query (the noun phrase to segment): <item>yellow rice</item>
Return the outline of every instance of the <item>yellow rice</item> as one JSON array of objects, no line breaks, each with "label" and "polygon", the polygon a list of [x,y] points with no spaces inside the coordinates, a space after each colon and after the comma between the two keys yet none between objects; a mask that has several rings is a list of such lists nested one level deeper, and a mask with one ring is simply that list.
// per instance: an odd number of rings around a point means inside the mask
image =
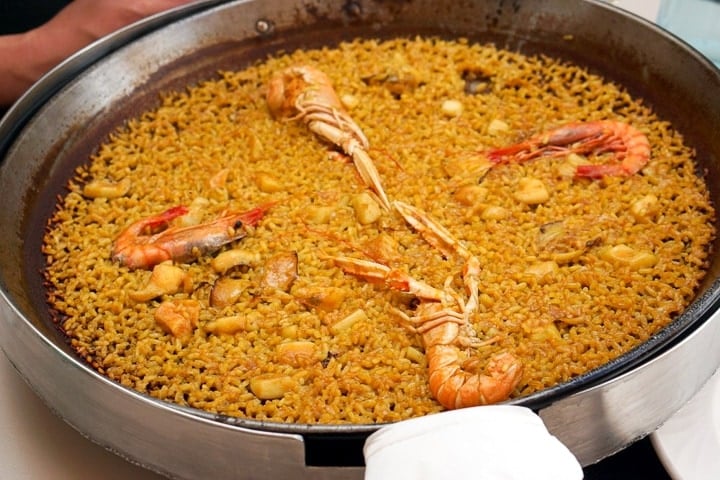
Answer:
[{"label": "yellow rice", "polygon": [[[442,410],[430,394],[420,337],[403,326],[394,308],[413,314],[408,296],[347,275],[325,259],[326,254],[365,258],[369,243],[380,236],[398,249],[391,265],[439,288],[452,275],[452,288],[462,293],[461,258],[444,258],[394,213],[385,213],[378,221],[365,225],[358,223],[352,199],[366,190],[348,159],[330,155],[333,147],[310,132],[302,122],[273,120],[265,103],[265,85],[272,74],[290,65],[309,64],[326,72],[370,142],[370,151],[389,197],[417,206],[445,226],[481,260],[481,306],[471,321],[479,337],[494,341],[466,354],[481,361],[507,350],[522,359],[525,373],[513,397],[527,395],[580,375],[630,350],[670,323],[691,300],[704,273],[713,236],[714,211],[704,181],[695,175],[694,153],[676,130],[623,88],[574,65],[543,56],[526,56],[471,42],[416,38],[387,41],[357,40],[332,49],[298,51],[269,59],[241,71],[222,71],[217,78],[162,96],[161,105],[115,130],[69,184],[70,192],[60,203],[44,240],[49,301],[76,351],[102,373],[123,385],[164,400],[220,414],[281,422],[320,423],[369,423],[394,421]],[[201,219],[208,222],[226,210],[243,211],[272,200],[275,204],[247,238],[230,245],[259,254],[260,264],[227,274],[242,280],[245,290],[235,304],[220,309],[208,305],[209,290],[220,276],[209,267],[213,254],[180,266],[191,275],[195,291],[170,297],[199,299],[202,306],[199,324],[189,339],[177,339],[157,326],[152,314],[163,299],[135,303],[127,294],[145,286],[151,272],[124,268],[109,258],[113,241],[128,224],[176,205],[189,205],[200,196],[208,200]],[[468,173],[487,150],[508,145],[564,123],[608,119],[628,122],[646,134],[652,147],[651,160],[641,173],[626,178],[576,179],[567,173],[572,158],[542,158],[525,163],[497,166],[482,177]],[[298,252],[299,275],[289,292],[268,292],[257,288],[264,261],[279,252]],[[308,365],[293,366],[279,360],[278,345],[299,340],[312,342],[314,357]],[[314,309],[297,297],[303,289],[342,289],[343,301],[331,310]],[[289,378],[290,389],[279,399],[259,400],[249,388],[252,378]],[[82,193],[86,181],[130,182],[129,193],[118,198],[85,198]],[[653,266],[630,267],[600,253],[618,244],[653,255]],[[522,178],[539,179],[551,194],[546,202],[531,206],[515,198]],[[557,227],[556,233],[581,251],[567,261],[548,250],[542,232]],[[209,322],[233,314],[247,317],[247,329],[231,335],[208,332]],[[630,205],[652,195],[658,200],[655,214],[634,215]],[[337,332],[333,325],[360,309],[366,314],[348,328]],[[465,199],[460,192],[469,185],[480,185],[480,198]],[[229,168],[224,186],[210,188],[211,178]],[[258,186],[263,175],[281,187],[276,191]],[[595,163],[610,162],[610,153],[586,159]]]}]

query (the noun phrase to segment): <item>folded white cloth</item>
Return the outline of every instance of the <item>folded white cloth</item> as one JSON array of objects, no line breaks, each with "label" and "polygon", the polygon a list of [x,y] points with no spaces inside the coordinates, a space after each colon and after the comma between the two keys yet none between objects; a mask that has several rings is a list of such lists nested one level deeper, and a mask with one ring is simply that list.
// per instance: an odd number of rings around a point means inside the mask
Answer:
[{"label": "folded white cloth", "polygon": [[578,480],[583,478],[582,467],[572,453],[555,437],[550,434],[539,416],[526,407],[498,405],[453,410],[403,421],[383,427],[368,437],[364,447],[366,467],[364,480],[411,480],[460,478],[511,480]]}]

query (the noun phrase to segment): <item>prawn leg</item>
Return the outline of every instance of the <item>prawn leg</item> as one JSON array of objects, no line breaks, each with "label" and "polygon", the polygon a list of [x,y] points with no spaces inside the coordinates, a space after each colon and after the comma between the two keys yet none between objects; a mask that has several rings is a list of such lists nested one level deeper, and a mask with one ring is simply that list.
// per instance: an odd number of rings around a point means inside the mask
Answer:
[{"label": "prawn leg", "polygon": [[465,247],[443,226],[419,209],[403,202],[395,201],[393,204],[396,209],[411,226],[430,244],[446,256],[455,253],[465,260],[465,264],[463,268],[463,279],[465,288],[469,297],[467,302],[461,307],[467,319],[478,306],[480,264],[479,260]]},{"label": "prawn leg", "polygon": [[413,294],[419,298],[438,301],[448,301],[449,297],[446,293],[408,275],[402,271],[394,270],[382,264],[366,260],[349,257],[328,257],[333,263],[345,272],[361,278],[371,283],[382,283],[391,288],[400,291]]}]

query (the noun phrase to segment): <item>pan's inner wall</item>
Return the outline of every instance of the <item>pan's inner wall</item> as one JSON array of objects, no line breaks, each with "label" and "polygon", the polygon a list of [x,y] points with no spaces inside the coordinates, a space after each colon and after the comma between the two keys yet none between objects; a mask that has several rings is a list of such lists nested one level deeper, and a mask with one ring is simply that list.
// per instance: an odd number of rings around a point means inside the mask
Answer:
[{"label": "pan's inner wall", "polygon": [[[709,92],[720,92],[720,72],[658,29],[600,2],[559,1],[551,2],[433,2],[429,1],[383,2],[329,2],[318,5],[311,2],[290,9],[280,0],[253,2],[245,9],[223,6],[227,14],[201,16],[137,40],[131,52],[117,51],[114,58],[130,57],[159,39],[177,43],[176,50],[182,53],[165,60],[153,59],[142,77],[126,93],[104,104],[101,98],[91,111],[68,99],[72,93],[108,76],[117,65],[112,54],[107,64],[101,62],[77,79],[39,112],[38,116],[63,116],[56,138],[42,150],[22,149],[41,133],[33,127],[49,122],[34,120],[20,135],[23,142],[9,151],[0,173],[0,191],[8,204],[17,206],[16,212],[0,212],[0,232],[7,240],[5,253],[0,260],[2,289],[39,331],[69,352],[47,313],[41,273],[45,262],[39,250],[46,223],[75,168],[85,162],[100,142],[129,118],[157,105],[159,92],[181,89],[202,79],[213,78],[220,69],[239,69],[274,52],[329,45],[357,37],[387,38],[396,36],[435,35],[446,37],[462,36],[528,54],[541,53],[575,62],[627,87],[630,92],[646,100],[662,117],[670,119],[697,151],[697,157],[714,199],[719,198],[720,144],[715,131],[720,123],[720,95],[711,96]],[[591,380],[595,381],[629,367],[699,320],[716,302],[720,262],[714,257],[707,279],[694,306],[663,334]],[[586,378],[543,395],[531,406],[535,407],[590,384]],[[180,28],[193,30],[193,39],[176,35]],[[305,431],[305,427],[281,426],[278,430]],[[243,426],[258,427],[250,420]]]}]

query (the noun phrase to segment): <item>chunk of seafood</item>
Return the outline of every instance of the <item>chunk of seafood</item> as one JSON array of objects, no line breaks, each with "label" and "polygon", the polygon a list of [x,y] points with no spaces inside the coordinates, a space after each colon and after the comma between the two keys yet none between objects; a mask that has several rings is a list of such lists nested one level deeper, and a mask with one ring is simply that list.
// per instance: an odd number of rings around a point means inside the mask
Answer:
[{"label": "chunk of seafood", "polygon": [[187,226],[192,226],[200,224],[205,213],[205,209],[210,205],[210,200],[204,197],[195,197],[188,207],[186,213],[177,218],[177,222],[178,226],[186,227]]},{"label": "chunk of seafood", "polygon": [[630,212],[638,221],[650,221],[660,212],[660,203],[658,197],[652,194],[648,194],[638,199],[633,202],[630,207]]},{"label": "chunk of seafood", "polygon": [[651,252],[632,248],[622,244],[602,248],[599,252],[599,256],[605,260],[614,263],[627,266],[634,270],[656,266],[658,260],[657,256]]},{"label": "chunk of seafood", "polygon": [[551,260],[559,264],[566,264],[576,260],[586,253],[589,249],[602,243],[602,239],[583,222],[578,225],[568,220],[564,221],[560,220],[541,225],[538,230],[535,244],[536,250],[541,258]]},{"label": "chunk of seafood", "polygon": [[213,189],[221,189],[225,188],[227,183],[230,172],[230,168],[223,168],[211,177],[209,181],[209,186]]},{"label": "chunk of seafood", "polygon": [[365,311],[361,309],[357,309],[348,315],[331,326],[330,330],[332,334],[336,335],[351,328],[354,324],[360,321],[367,320],[367,315]]},{"label": "chunk of seafood", "polygon": [[381,86],[385,88],[394,96],[398,97],[406,93],[410,93],[423,83],[419,72],[405,56],[397,53],[382,70],[362,78],[367,85],[374,86]]},{"label": "chunk of seafood", "polygon": [[550,197],[550,193],[544,183],[540,180],[536,178],[524,177],[519,180],[518,184],[513,196],[519,202],[529,205],[536,205],[544,203],[548,201]]},{"label": "chunk of seafood", "polygon": [[305,221],[311,224],[325,224],[329,222],[332,218],[335,212],[335,208],[330,206],[312,205],[306,209],[304,217]]},{"label": "chunk of seafood", "polygon": [[160,296],[173,294],[181,291],[188,293],[192,290],[192,280],[189,274],[184,270],[179,267],[175,266],[170,262],[164,262],[155,266],[146,286],[142,290],[132,291],[127,294],[133,300],[139,302],[145,302]]},{"label": "chunk of seafood", "polygon": [[420,350],[412,346],[408,346],[405,351],[405,357],[415,363],[422,364],[426,363],[426,359],[423,351]]},{"label": "chunk of seafood", "polygon": [[480,204],[487,196],[488,191],[485,187],[475,184],[469,184],[458,188],[453,196],[457,202],[465,206],[475,206]]},{"label": "chunk of seafood", "polygon": [[255,396],[262,400],[269,400],[281,398],[287,393],[295,389],[298,383],[290,376],[274,375],[266,375],[255,377],[250,380],[250,389]]},{"label": "chunk of seafood", "polygon": [[106,180],[94,180],[86,184],[83,188],[83,196],[90,198],[104,198],[111,199],[125,196],[130,190],[131,185],[129,179],[124,179],[118,182]]},{"label": "chunk of seafood", "polygon": [[484,220],[493,220],[497,221],[507,219],[510,215],[510,211],[503,207],[498,205],[494,205],[482,204],[478,210],[480,214],[480,217]]},{"label": "chunk of seafood", "polygon": [[362,249],[365,254],[373,260],[380,263],[388,264],[400,257],[398,253],[399,243],[392,236],[386,233],[381,233],[365,242]]},{"label": "chunk of seafood", "polygon": [[508,132],[510,129],[509,125],[505,122],[499,119],[493,119],[488,125],[487,130],[490,135],[499,135],[497,134]]},{"label": "chunk of seafood", "polygon": [[353,196],[351,202],[353,208],[355,212],[355,215],[359,223],[363,225],[367,225],[376,222],[382,215],[382,211],[380,207],[368,193],[363,192]]},{"label": "chunk of seafood", "polygon": [[231,249],[220,253],[211,262],[212,268],[218,273],[223,274],[235,267],[244,266],[248,266],[256,264],[260,262],[260,256],[258,253],[240,249]]},{"label": "chunk of seafood", "polygon": [[308,286],[306,287],[297,287],[293,289],[292,293],[300,302],[309,307],[325,311],[330,311],[339,307],[345,299],[345,291],[341,288],[325,286]]},{"label": "chunk of seafood", "polygon": [[457,117],[461,115],[463,111],[463,104],[458,100],[453,99],[449,99],[444,101],[441,105],[441,111],[443,115],[449,118]]},{"label": "chunk of seafood", "polygon": [[443,160],[443,169],[447,175],[455,181],[470,181],[475,182],[485,176],[495,164],[482,155],[474,153],[468,155],[452,156],[448,157]]},{"label": "chunk of seafood", "polygon": [[222,277],[215,281],[210,293],[209,302],[211,306],[221,308],[234,304],[241,296],[247,286],[247,282],[241,279],[237,279],[229,277]]},{"label": "chunk of seafood", "polygon": [[243,315],[233,315],[218,318],[207,323],[203,328],[207,331],[214,334],[225,334],[232,335],[239,332],[251,330],[256,328],[255,322],[250,317]]},{"label": "chunk of seafood", "polygon": [[303,367],[315,363],[319,360],[317,356],[318,351],[314,343],[310,341],[293,341],[282,343],[278,346],[276,351],[277,355],[277,360],[281,363],[290,365],[296,367]]},{"label": "chunk of seafood", "polygon": [[200,304],[197,300],[191,299],[175,299],[165,301],[159,305],[155,312],[154,317],[158,325],[166,332],[177,338],[183,339],[191,335],[194,329],[197,327],[200,313]]},{"label": "chunk of seafood", "polygon": [[298,259],[297,252],[288,252],[278,253],[266,261],[260,282],[261,288],[277,289],[285,292],[289,291],[293,283],[298,278]]},{"label": "chunk of seafood", "polygon": [[255,174],[255,182],[259,190],[265,193],[274,193],[282,191],[286,189],[286,187],[280,180],[277,176],[271,173],[267,172],[259,172]]},{"label": "chunk of seafood", "polygon": [[559,265],[554,261],[544,261],[540,262],[537,262],[530,265],[525,269],[524,273],[531,276],[535,277],[538,281],[542,283],[546,283],[554,275],[559,271]]}]

